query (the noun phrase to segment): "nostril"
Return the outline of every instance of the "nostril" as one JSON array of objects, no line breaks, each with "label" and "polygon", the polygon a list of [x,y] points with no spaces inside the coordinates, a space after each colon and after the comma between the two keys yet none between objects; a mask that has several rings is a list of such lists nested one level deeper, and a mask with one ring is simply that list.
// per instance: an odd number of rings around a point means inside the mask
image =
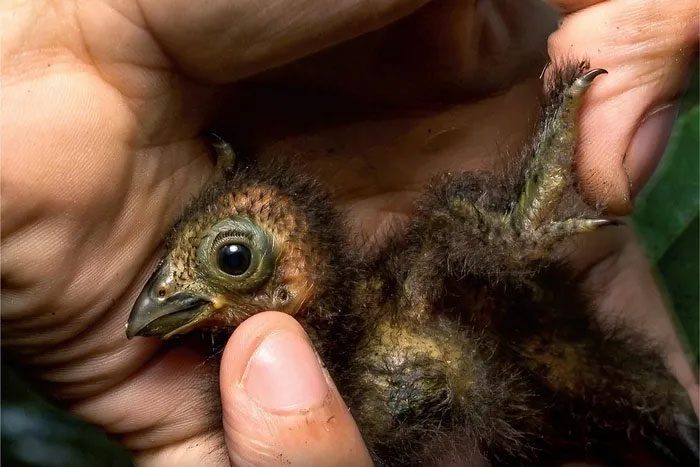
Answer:
[{"label": "nostril", "polygon": [[166,295],[166,290],[164,288],[160,288],[157,292],[157,296],[160,298],[164,298]]},{"label": "nostril", "polygon": [[284,286],[278,288],[275,292],[275,297],[279,303],[286,303],[289,299],[289,292]]}]

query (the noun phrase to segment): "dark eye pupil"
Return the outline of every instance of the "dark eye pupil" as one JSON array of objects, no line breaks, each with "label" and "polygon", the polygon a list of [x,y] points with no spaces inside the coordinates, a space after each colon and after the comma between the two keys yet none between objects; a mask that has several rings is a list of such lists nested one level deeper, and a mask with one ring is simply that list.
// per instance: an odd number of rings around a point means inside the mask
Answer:
[{"label": "dark eye pupil", "polygon": [[244,274],[249,268],[251,261],[251,252],[246,246],[238,244],[231,244],[220,247],[218,254],[218,267],[224,272],[230,275],[236,276]]}]

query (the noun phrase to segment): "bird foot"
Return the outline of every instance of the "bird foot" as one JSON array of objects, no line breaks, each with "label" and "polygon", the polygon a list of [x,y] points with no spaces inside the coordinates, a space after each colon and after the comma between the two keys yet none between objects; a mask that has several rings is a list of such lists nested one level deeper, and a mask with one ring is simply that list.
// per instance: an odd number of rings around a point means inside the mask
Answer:
[{"label": "bird foot", "polygon": [[[578,133],[578,114],[585,92],[596,77],[608,72],[602,69],[583,70],[584,64],[578,64],[578,72],[571,74],[569,82],[549,83],[550,103],[545,109],[545,117],[535,140],[534,150],[525,174],[525,182],[516,206],[510,214],[511,220],[525,228],[536,229],[547,223],[552,218],[566,188],[573,183],[572,168]],[[587,231],[588,227],[582,224],[583,231]],[[575,226],[569,223],[569,227]]]},{"label": "bird foot", "polygon": [[571,235],[590,232],[604,226],[619,224],[619,221],[599,218],[587,218],[582,215],[562,219],[559,208],[565,191],[573,185],[573,161],[578,133],[578,113],[585,93],[595,78],[608,72],[602,69],[587,69],[585,62],[552,74],[556,77],[548,84],[548,102],[544,109],[545,114],[534,141],[522,158],[527,161],[521,188],[511,208],[505,212],[496,212],[479,204],[478,200],[473,202],[460,197],[452,200],[451,210],[465,221],[472,223],[483,233],[486,241],[497,247],[500,242],[508,252],[516,267],[522,263],[544,258],[551,254],[552,248],[557,242]]}]

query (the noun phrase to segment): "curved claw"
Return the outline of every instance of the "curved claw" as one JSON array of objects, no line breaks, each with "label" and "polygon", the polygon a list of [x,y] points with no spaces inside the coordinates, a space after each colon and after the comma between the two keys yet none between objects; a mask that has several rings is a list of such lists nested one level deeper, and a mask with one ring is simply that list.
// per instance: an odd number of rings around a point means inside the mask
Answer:
[{"label": "curved claw", "polygon": [[551,222],[542,226],[537,230],[540,245],[552,245],[556,242],[566,237],[591,232],[603,227],[611,226],[624,225],[623,221],[616,219],[600,219],[578,218],[571,218],[563,220]]},{"label": "curved claw", "polygon": [[589,222],[590,227],[595,228],[609,226],[622,226],[626,225],[624,221],[620,219],[591,219]]},{"label": "curved claw", "polygon": [[574,86],[585,88],[591,85],[591,84],[595,78],[603,74],[607,74],[608,72],[607,70],[600,68],[596,68],[589,70],[575,80]]}]

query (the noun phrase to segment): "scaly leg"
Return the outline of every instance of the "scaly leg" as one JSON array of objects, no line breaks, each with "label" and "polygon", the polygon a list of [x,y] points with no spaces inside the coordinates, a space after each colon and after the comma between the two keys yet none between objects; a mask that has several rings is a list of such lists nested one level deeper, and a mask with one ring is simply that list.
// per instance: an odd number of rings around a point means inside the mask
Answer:
[{"label": "scaly leg", "polygon": [[[573,82],[561,90],[555,104],[545,110],[545,120],[535,147],[534,156],[527,170],[524,188],[514,209],[509,215],[509,219],[514,226],[524,232],[535,232],[542,227],[555,222],[553,218],[564,190],[571,184],[571,173],[578,132],[577,124],[579,111],[584,93],[596,77],[608,71],[601,69],[592,69],[575,78]],[[586,232],[602,221],[597,219],[596,225],[583,218],[580,223],[568,218],[567,225],[560,231],[572,233],[579,231]]]},{"label": "scaly leg", "polygon": [[[422,220],[414,227],[417,243],[426,238],[434,239],[435,249],[449,252],[446,262],[449,275],[527,275],[547,262],[557,242],[571,235],[593,231],[616,221],[589,216],[592,209],[580,202],[571,214],[565,214],[563,198],[572,192],[574,184],[572,170],[577,138],[578,114],[585,93],[595,78],[607,72],[601,69],[586,70],[586,64],[580,63],[555,70],[548,84],[548,91],[539,128],[532,142],[522,154],[520,165],[514,164],[501,174],[469,173],[446,175],[434,182],[421,207]],[[429,253],[424,257],[435,257]]]}]

